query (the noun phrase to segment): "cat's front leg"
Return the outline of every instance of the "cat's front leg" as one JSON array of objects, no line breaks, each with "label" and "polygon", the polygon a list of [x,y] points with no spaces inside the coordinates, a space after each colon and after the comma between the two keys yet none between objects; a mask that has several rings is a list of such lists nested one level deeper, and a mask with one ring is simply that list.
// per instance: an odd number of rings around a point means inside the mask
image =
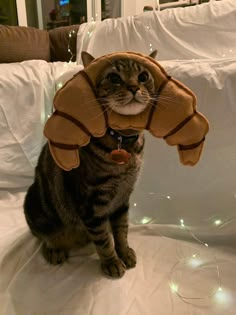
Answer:
[{"label": "cat's front leg", "polygon": [[96,246],[96,250],[100,258],[101,262],[101,266],[104,273],[109,276],[114,277],[121,277],[125,274],[126,267],[124,263],[118,256],[115,250],[113,241],[112,236],[109,230],[109,223],[108,219],[105,215],[104,217],[94,217],[90,220],[85,222],[85,224],[89,233],[90,237]]},{"label": "cat's front leg", "polygon": [[110,218],[111,225],[113,233],[115,245],[115,248],[118,255],[122,260],[125,264],[127,268],[131,268],[135,267],[136,263],[136,256],[135,251],[131,248],[129,246],[127,236],[128,238],[128,212],[129,206],[125,204],[126,205],[123,205],[114,212]]}]

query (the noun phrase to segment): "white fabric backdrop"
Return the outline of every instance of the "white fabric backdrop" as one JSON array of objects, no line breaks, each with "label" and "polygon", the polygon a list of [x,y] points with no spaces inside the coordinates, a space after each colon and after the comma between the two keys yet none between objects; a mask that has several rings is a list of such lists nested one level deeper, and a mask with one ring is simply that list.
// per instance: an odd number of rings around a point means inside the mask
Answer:
[{"label": "white fabric backdrop", "polygon": [[128,50],[142,52],[148,54],[150,51],[150,44],[152,49],[158,49],[158,60],[192,59],[195,58],[218,58],[235,56],[236,52],[236,0],[223,0],[192,7],[172,9],[148,12],[140,15],[117,19],[108,19],[101,22],[91,22],[82,24],[79,30],[77,38],[77,61],[81,64],[81,59],[80,55],[83,50],[87,51],[96,57],[103,55],[110,52]]},{"label": "white fabric backdrop", "polygon": [[[236,255],[235,246],[229,247],[228,245],[205,248],[196,242],[190,243],[185,240],[180,240],[162,237],[158,224],[131,227],[129,237],[131,246],[136,250],[138,261],[136,268],[127,271],[122,279],[114,280],[104,277],[101,272],[98,258],[91,246],[71,253],[68,262],[61,266],[52,266],[46,263],[41,254],[41,245],[29,232],[22,211],[24,193],[14,194],[2,191],[0,197],[0,315],[157,315],[235,315],[236,302],[236,285],[235,281],[236,273]],[[217,265],[220,271],[220,280],[217,276]],[[188,299],[184,299],[176,294],[175,290],[182,296]],[[222,291],[217,290],[222,286]]]},{"label": "white fabric backdrop", "polygon": [[9,188],[26,187],[31,183],[40,150],[44,142],[43,131],[44,124],[52,110],[53,99],[57,86],[67,81],[74,73],[79,71],[82,68],[74,63],[69,64],[61,62],[53,63],[49,63],[39,60],[33,60],[20,63],[0,64],[0,128],[1,132],[0,141],[0,188]]},{"label": "white fabric backdrop", "polygon": [[[180,164],[176,148],[168,146],[163,140],[157,140],[147,134],[147,144],[145,148],[144,163],[142,174],[133,196],[131,205],[132,209],[131,213],[133,221],[142,222],[144,217],[148,217],[150,221],[164,225],[165,235],[172,233],[176,237],[182,235],[183,231],[180,227],[181,217],[199,236],[203,236],[203,239],[228,240],[236,238],[236,218],[235,214],[236,202],[236,143],[235,139],[236,131],[236,57],[229,59],[170,61],[161,62],[169,74],[180,80],[192,89],[197,96],[199,110],[210,120],[210,130],[207,136],[202,156],[198,164],[193,167],[187,167]],[[215,225],[215,220],[222,220],[220,226]],[[187,233],[191,240],[191,235]]]}]

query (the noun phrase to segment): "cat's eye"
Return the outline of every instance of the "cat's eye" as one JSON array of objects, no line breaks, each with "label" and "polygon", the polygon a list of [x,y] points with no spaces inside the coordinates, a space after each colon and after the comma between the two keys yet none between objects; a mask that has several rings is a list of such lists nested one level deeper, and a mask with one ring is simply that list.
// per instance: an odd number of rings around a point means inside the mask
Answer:
[{"label": "cat's eye", "polygon": [[138,78],[139,82],[144,83],[148,81],[149,77],[148,73],[145,71],[143,71],[143,72],[139,74]]},{"label": "cat's eye", "polygon": [[122,81],[120,76],[118,74],[114,73],[109,73],[111,74],[108,74],[107,78],[111,83],[116,85],[121,84]]}]

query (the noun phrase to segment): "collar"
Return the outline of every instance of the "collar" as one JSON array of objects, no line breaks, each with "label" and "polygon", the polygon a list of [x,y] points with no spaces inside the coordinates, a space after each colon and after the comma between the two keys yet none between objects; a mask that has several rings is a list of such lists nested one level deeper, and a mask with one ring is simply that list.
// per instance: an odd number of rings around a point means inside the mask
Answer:
[{"label": "collar", "polygon": [[120,131],[115,130],[109,127],[108,127],[107,131],[110,136],[117,140],[117,141],[121,146],[121,144],[128,145],[135,143],[138,139],[139,137],[139,133],[131,135],[125,135]]}]

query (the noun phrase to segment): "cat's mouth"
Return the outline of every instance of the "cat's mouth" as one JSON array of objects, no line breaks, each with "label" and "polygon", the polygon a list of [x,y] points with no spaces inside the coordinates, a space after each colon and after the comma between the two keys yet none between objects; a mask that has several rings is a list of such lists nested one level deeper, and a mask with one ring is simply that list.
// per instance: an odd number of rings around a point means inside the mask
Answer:
[{"label": "cat's mouth", "polygon": [[125,104],[120,105],[120,104],[114,107],[113,110],[114,111],[120,114],[125,115],[135,115],[139,114],[144,111],[147,106],[147,104],[145,104],[135,100],[136,99],[132,99],[132,100]]}]

